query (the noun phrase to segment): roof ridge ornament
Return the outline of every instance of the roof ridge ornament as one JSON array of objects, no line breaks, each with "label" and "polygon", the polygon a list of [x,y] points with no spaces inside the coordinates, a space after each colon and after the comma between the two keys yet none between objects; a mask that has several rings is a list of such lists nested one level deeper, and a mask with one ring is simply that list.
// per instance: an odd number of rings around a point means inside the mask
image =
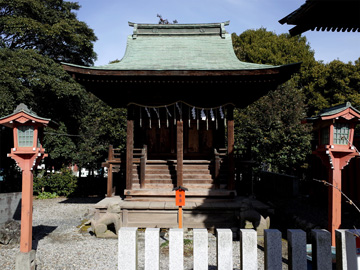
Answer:
[{"label": "roof ridge ornament", "polygon": [[133,31],[132,38],[135,39],[140,35],[145,36],[163,36],[174,35],[178,36],[193,35],[217,35],[224,39],[226,32],[225,26],[229,25],[230,21],[226,21],[221,23],[205,23],[183,24],[149,24],[128,22],[129,27],[134,27]]}]

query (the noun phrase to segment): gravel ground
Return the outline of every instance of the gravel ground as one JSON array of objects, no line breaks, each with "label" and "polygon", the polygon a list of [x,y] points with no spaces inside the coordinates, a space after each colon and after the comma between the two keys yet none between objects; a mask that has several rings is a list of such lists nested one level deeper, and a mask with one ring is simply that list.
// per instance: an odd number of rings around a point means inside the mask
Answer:
[{"label": "gravel ground", "polygon": [[[71,199],[61,198],[56,199],[40,200],[34,200],[33,223],[33,247],[36,251],[36,258],[37,270],[61,270],[65,269],[74,270],[95,270],[102,269],[106,270],[117,269],[117,247],[118,243],[117,239],[100,239],[95,237],[88,231],[82,232],[78,227],[83,220],[91,218],[93,204],[100,200],[96,198],[73,198]],[[10,270],[15,269],[15,257],[19,250],[19,244],[4,246],[0,245],[0,270]],[[209,269],[216,269],[216,239],[214,235],[209,233]],[[139,252],[139,269],[143,269],[144,251],[144,233],[140,231]],[[240,269],[239,245],[239,241],[233,241],[234,269]],[[160,256],[161,262],[161,269],[168,269],[167,248],[163,248]],[[192,269],[191,249],[189,252],[185,252],[185,257],[184,261],[185,269]],[[263,253],[261,247],[261,242],[259,242],[258,257],[259,269],[263,269]],[[185,238],[192,239],[191,231],[185,234]],[[165,242],[168,238],[166,233],[161,242]],[[287,265],[283,262],[283,269],[287,269]]]}]

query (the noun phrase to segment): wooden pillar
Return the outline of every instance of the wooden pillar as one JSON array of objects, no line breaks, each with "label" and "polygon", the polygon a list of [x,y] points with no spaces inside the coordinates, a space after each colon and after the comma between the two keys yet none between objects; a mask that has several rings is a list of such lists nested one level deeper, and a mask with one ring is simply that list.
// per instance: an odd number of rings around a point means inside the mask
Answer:
[{"label": "wooden pillar", "polygon": [[126,187],[127,191],[132,189],[132,184],[133,158],[134,138],[134,121],[132,117],[132,113],[133,111],[132,107],[128,107],[127,126],[127,131],[126,152]]},{"label": "wooden pillar", "polygon": [[183,121],[178,120],[177,123],[177,171],[177,186],[183,186]]},{"label": "wooden pillar", "polygon": [[228,112],[227,118],[228,118],[227,122],[228,132],[227,137],[228,135],[228,184],[227,186],[228,190],[234,190],[235,188],[235,182],[234,175],[235,177],[234,148],[234,124],[233,109],[235,109],[231,106],[232,107],[229,107],[227,112]]},{"label": "wooden pillar", "polygon": [[107,197],[112,197],[113,195],[113,166],[110,162],[108,169],[107,186]]},{"label": "wooden pillar", "polygon": [[140,162],[140,188],[145,188],[145,182],[146,170],[147,152],[147,147],[145,144],[144,146],[141,153]]},{"label": "wooden pillar", "polygon": [[341,225],[341,193],[340,191],[342,187],[341,182],[341,169],[339,165],[340,160],[336,158],[333,162],[334,169],[329,169],[329,182],[334,186],[329,186],[328,205],[328,224],[329,228],[328,229],[331,233],[332,242],[332,246],[335,246],[336,241],[335,236],[335,230],[339,229]]},{"label": "wooden pillar", "polygon": [[[33,195],[33,174],[30,168],[32,164],[26,164],[25,162],[25,168],[22,173],[22,187],[21,210],[21,223],[20,246],[20,252],[25,253],[29,253],[32,249],[32,229]],[[26,162],[30,163],[30,160]]]},{"label": "wooden pillar", "polygon": [[219,189],[220,187],[220,169],[221,161],[220,156],[217,150],[215,148],[214,152],[215,158],[215,172],[214,177],[215,175],[214,179],[215,178],[214,180],[215,184],[215,189]]}]

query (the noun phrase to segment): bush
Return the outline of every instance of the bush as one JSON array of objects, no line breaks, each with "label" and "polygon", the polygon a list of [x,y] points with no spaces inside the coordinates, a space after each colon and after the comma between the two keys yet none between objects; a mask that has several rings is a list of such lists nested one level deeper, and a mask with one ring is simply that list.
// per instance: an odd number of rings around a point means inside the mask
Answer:
[{"label": "bush", "polygon": [[56,198],[59,196],[54,192],[55,193],[46,192],[42,192],[38,194],[37,199],[51,199]]},{"label": "bush", "polygon": [[54,193],[58,196],[68,196],[72,194],[75,190],[77,186],[77,177],[73,175],[70,169],[66,168],[62,168],[59,172],[52,173],[44,175],[44,172],[40,173],[37,177],[34,178],[34,194],[49,193],[54,194]]}]

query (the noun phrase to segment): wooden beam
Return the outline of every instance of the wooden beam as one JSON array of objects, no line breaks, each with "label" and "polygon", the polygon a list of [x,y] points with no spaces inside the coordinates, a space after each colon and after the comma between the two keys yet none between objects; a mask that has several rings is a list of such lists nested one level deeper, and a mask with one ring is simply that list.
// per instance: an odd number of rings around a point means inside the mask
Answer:
[{"label": "wooden beam", "polygon": [[131,116],[132,116],[132,108],[131,106],[128,110],[127,131],[126,153],[126,189],[131,190],[132,188],[132,178],[133,162],[133,158],[134,138],[134,121]]},{"label": "wooden beam", "polygon": [[234,151],[234,124],[233,109],[235,109],[231,106],[232,107],[229,107],[227,112],[228,112],[227,118],[228,124],[227,123],[228,131],[228,167],[228,183],[227,187],[230,191],[235,189],[235,180]]},{"label": "wooden beam", "polygon": [[108,169],[107,186],[107,197],[112,197],[113,195],[113,165],[111,164],[110,163]]},{"label": "wooden beam", "polygon": [[177,171],[177,186],[183,186],[183,121],[178,120],[177,123]]},{"label": "wooden beam", "polygon": [[147,151],[147,147],[145,144],[144,147],[141,152],[140,163],[140,188],[145,188],[145,183],[146,169]]}]

